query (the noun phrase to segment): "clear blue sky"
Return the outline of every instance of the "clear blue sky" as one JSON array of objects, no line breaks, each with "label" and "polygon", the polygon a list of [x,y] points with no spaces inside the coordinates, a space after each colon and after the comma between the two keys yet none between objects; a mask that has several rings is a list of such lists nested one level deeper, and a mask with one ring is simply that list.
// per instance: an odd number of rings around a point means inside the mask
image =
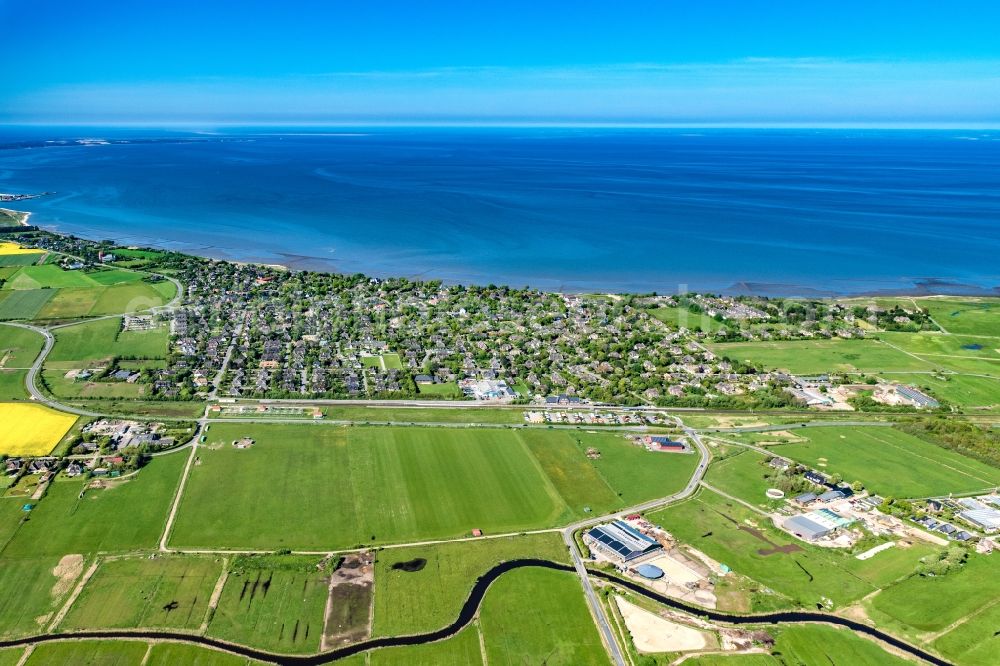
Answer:
[{"label": "clear blue sky", "polygon": [[1,57],[0,123],[238,122],[254,123],[429,122],[619,122],[721,124],[1000,125],[1000,2],[990,2],[749,0],[712,2],[627,0],[408,2],[353,1],[99,0],[0,0]]}]

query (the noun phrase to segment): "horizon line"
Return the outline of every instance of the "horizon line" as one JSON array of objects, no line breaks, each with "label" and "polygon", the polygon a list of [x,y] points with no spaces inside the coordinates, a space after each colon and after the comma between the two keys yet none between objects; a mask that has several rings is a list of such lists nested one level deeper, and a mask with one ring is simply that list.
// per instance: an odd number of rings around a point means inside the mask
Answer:
[{"label": "horizon line", "polygon": [[103,120],[99,121],[36,121],[30,122],[0,121],[0,127],[73,127],[116,128],[130,127],[151,129],[180,127],[275,128],[287,127],[318,128],[516,128],[647,129],[801,129],[805,130],[840,129],[873,130],[952,130],[993,131],[1000,130],[1000,121],[977,123],[949,122],[886,122],[876,123],[854,122],[724,122],[674,122],[572,121],[326,121],[231,121],[197,120],[170,121],[138,120],[123,121]]}]

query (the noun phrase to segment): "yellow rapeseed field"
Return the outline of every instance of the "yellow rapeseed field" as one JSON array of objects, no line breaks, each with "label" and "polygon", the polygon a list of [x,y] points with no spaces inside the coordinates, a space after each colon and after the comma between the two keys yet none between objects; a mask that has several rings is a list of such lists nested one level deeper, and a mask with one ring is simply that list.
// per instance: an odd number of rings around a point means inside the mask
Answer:
[{"label": "yellow rapeseed field", "polygon": [[50,453],[56,445],[77,420],[76,416],[58,412],[41,405],[21,403],[0,403],[0,453],[17,456],[24,455],[45,455]]},{"label": "yellow rapeseed field", "polygon": [[24,248],[18,244],[13,242],[0,242],[0,255],[40,254],[42,252],[38,249]]}]

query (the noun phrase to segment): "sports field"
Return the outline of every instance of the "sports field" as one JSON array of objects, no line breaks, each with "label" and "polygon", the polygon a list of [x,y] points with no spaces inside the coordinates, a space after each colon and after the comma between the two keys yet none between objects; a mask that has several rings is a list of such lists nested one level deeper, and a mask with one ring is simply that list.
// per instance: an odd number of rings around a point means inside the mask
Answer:
[{"label": "sports field", "polygon": [[0,430],[0,453],[17,456],[22,455],[44,455],[50,452],[77,420],[77,416],[58,412],[41,405],[17,403],[0,403],[0,422],[3,426]]},{"label": "sports field", "polygon": [[[384,549],[377,554],[375,580],[373,636],[403,635],[431,631],[447,625],[456,618],[476,579],[496,564],[521,557],[536,557],[569,563],[567,550],[558,532],[400,548]],[[403,565],[424,560],[419,570],[409,570]]]},{"label": "sports field", "polygon": [[822,427],[798,429],[795,434],[807,438],[809,442],[778,445],[772,448],[776,453],[830,473],[840,473],[847,482],[860,481],[873,492],[894,497],[921,497],[973,491],[1000,485],[1000,470],[952,451],[939,447],[893,428],[881,427]]},{"label": "sports field", "polygon": [[190,556],[161,556],[153,559],[146,557],[104,561],[86,585],[59,626],[61,630],[117,628],[169,628],[197,630],[204,621],[213,589],[222,571],[222,558]]},{"label": "sports field", "polygon": [[932,364],[874,340],[857,340],[832,339],[792,341],[727,343],[708,345],[716,355],[736,360],[757,363],[768,369],[783,369],[795,374],[811,375],[837,371],[846,372],[875,372],[926,371],[933,369]]},{"label": "sports field", "polygon": [[[585,514],[584,507],[626,506],[623,497],[648,499],[670,494],[683,486],[697,462],[695,456],[648,453],[614,436],[562,431],[411,427],[342,427],[314,424],[290,425],[213,424],[208,445],[199,447],[200,463],[192,468],[170,544],[183,547],[330,549],[369,544],[461,536],[476,528],[495,534],[562,524]],[[586,482],[582,489],[571,484],[573,474],[586,472],[595,485],[591,502]],[[648,468],[626,477],[620,462],[633,457]],[[229,443],[248,434],[258,441],[251,449],[236,449]],[[591,463],[584,453],[592,440],[602,450],[602,459]],[[544,459],[532,454],[548,441],[556,452]]]}]

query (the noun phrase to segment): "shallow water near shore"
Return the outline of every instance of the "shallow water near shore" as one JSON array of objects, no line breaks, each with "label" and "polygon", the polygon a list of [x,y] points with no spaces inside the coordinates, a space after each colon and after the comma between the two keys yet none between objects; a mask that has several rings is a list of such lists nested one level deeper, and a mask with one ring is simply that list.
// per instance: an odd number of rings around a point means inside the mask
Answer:
[{"label": "shallow water near shore", "polygon": [[[33,212],[31,224],[90,238],[171,248],[214,257],[282,264],[298,268],[582,291],[655,291],[668,294],[680,289],[801,295],[879,292],[938,293],[993,293],[1000,280],[1000,133],[959,131],[494,129],[244,129],[210,132],[52,128],[0,129],[0,193],[56,192],[52,195],[7,206]],[[67,138],[112,138],[123,142],[110,145],[51,145],[42,141]]]}]

